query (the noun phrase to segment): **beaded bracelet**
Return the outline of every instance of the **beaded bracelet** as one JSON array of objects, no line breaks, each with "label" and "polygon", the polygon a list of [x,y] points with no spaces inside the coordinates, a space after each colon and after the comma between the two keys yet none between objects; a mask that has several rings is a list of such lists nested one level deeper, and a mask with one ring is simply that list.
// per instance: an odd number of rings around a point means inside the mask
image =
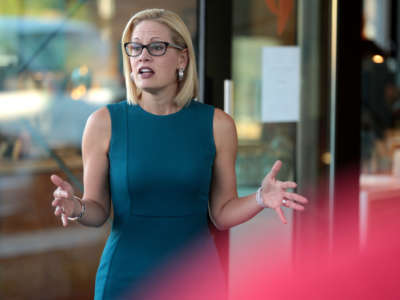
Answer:
[{"label": "beaded bracelet", "polygon": [[72,197],[77,200],[78,200],[81,206],[81,211],[79,215],[75,217],[68,217],[68,220],[72,221],[76,221],[80,220],[83,216],[86,210],[85,202],[84,204],[81,199],[79,197],[75,196]]}]

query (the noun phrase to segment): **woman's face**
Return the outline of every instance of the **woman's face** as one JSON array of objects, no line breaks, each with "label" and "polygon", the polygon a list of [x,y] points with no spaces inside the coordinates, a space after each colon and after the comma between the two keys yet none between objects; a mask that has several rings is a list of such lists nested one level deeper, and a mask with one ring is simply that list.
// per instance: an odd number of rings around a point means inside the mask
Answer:
[{"label": "woman's face", "polygon": [[[186,68],[187,56],[187,50],[180,50],[172,47],[168,47],[164,55],[160,56],[153,56],[149,53],[147,48],[143,48],[142,53],[136,57],[130,57],[130,62],[132,71],[131,76],[138,88],[145,92],[155,94],[167,89],[173,89],[176,93],[177,85],[177,70],[180,68]],[[167,26],[155,21],[147,20],[139,23],[132,32],[131,41],[137,43],[144,45],[159,41],[173,43],[170,30]]]}]

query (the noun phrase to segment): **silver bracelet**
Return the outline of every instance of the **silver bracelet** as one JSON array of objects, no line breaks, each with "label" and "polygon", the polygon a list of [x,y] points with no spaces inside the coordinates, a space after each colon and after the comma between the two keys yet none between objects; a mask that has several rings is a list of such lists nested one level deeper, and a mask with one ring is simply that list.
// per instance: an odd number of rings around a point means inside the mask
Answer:
[{"label": "silver bracelet", "polygon": [[75,217],[68,217],[68,220],[72,221],[76,221],[80,220],[83,216],[86,210],[85,202],[84,204],[81,199],[79,197],[75,196],[72,197],[77,200],[78,200],[81,206],[81,211],[79,215]]},{"label": "silver bracelet", "polygon": [[257,205],[258,203],[261,207],[265,208],[267,207],[263,202],[261,194],[262,188],[261,186],[260,189],[259,187],[256,193],[256,199]]}]

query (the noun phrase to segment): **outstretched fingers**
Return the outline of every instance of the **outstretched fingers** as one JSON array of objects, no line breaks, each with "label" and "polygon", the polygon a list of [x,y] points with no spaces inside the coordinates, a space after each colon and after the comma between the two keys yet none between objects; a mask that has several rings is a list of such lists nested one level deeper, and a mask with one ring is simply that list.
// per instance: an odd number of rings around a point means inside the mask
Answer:
[{"label": "outstretched fingers", "polygon": [[289,200],[287,200],[283,205],[286,207],[290,208],[295,210],[302,211],[305,209],[304,206],[293,201]]},{"label": "outstretched fingers", "polygon": [[61,189],[60,187],[56,189],[53,193],[53,197],[56,199],[61,199],[68,198],[69,195],[67,191],[62,189],[62,187]]},{"label": "outstretched fingers", "polygon": [[287,221],[284,215],[281,207],[280,206],[276,208],[274,208],[274,209],[283,223],[286,224],[287,224]]},{"label": "outstretched fingers", "polygon": [[[69,197],[68,192],[67,192],[59,187],[53,192],[53,195],[54,199],[51,204],[54,207],[62,207],[62,209],[65,205],[65,200]],[[57,212],[56,210],[55,213]]]},{"label": "outstretched fingers", "polygon": [[65,228],[68,224],[68,218],[66,214],[62,214],[61,217],[62,223]]},{"label": "outstretched fingers", "polygon": [[63,208],[61,206],[57,206],[56,204],[55,208],[56,206],[54,213],[55,216],[59,217],[61,216],[63,212]]},{"label": "outstretched fingers", "polygon": [[304,197],[296,193],[290,192],[285,192],[284,195],[285,199],[291,200],[302,204],[307,204],[308,202],[308,200]]},{"label": "outstretched fingers", "polygon": [[302,211],[304,210],[304,205],[309,202],[308,201],[307,199],[300,195],[295,193],[285,192],[284,197],[285,200],[282,204],[287,207],[295,210]]},{"label": "outstretched fingers", "polygon": [[60,217],[62,222],[62,224],[65,228],[68,224],[68,217],[70,214],[71,213],[70,210],[65,207],[62,200],[60,201],[54,200],[52,203],[53,206],[55,206],[55,210],[54,212],[55,216]]},{"label": "outstretched fingers", "polygon": [[296,183],[292,181],[278,181],[279,183],[280,188],[285,190],[289,189],[293,189],[297,187],[297,183]]},{"label": "outstretched fingers", "polygon": [[54,214],[59,217],[61,217],[62,224],[64,227],[68,226],[68,217],[72,212],[72,208],[70,203],[67,203],[73,194],[73,189],[71,185],[66,181],[65,181],[60,177],[56,175],[52,175],[50,178],[53,184],[57,186],[57,187],[53,194],[54,199],[51,204],[55,209]]}]

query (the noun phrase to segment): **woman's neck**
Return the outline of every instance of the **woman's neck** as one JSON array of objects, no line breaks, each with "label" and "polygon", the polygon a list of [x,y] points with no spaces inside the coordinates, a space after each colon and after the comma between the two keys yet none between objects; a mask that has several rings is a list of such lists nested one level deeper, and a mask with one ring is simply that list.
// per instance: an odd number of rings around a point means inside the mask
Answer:
[{"label": "woman's neck", "polygon": [[165,115],[177,112],[180,108],[175,102],[176,92],[170,93],[161,93],[157,94],[147,93],[143,91],[142,96],[138,104],[145,110],[151,113],[159,115]]}]

